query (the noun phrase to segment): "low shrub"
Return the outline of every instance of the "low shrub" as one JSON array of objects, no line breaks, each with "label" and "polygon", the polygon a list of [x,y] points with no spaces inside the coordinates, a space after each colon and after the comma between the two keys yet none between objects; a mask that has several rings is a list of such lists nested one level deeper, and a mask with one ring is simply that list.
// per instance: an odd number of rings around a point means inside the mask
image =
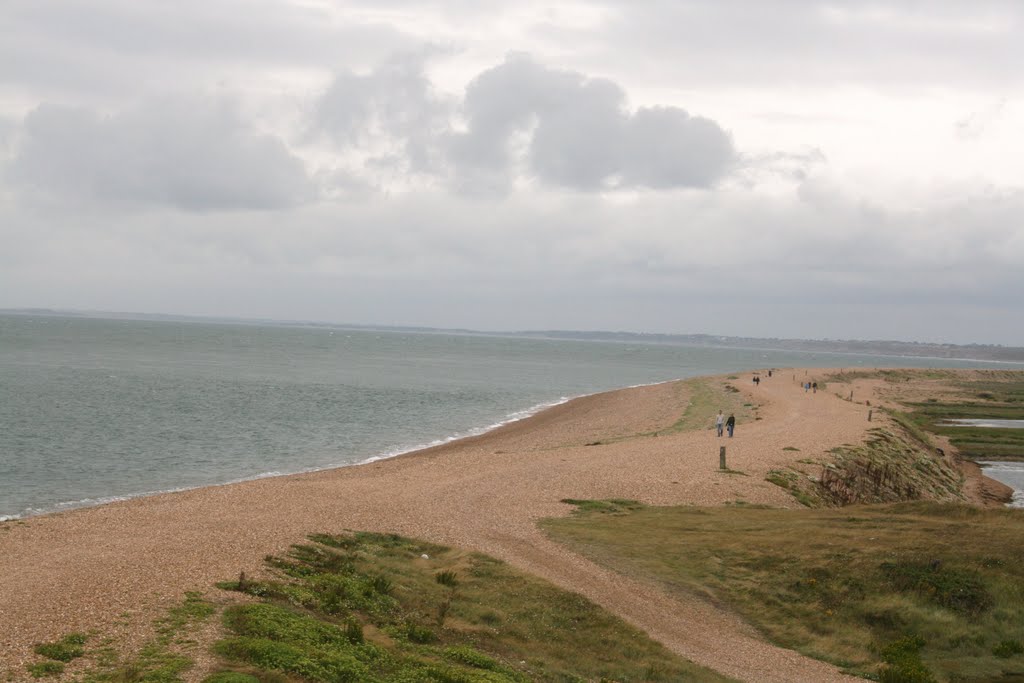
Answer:
[{"label": "low shrub", "polygon": [[436,635],[430,628],[413,623],[408,623],[403,630],[403,633],[410,642],[421,644],[427,644],[436,641]]},{"label": "low shrub", "polygon": [[497,661],[470,647],[466,646],[455,646],[444,649],[443,654],[444,658],[454,662],[461,663],[476,668],[488,670],[498,670],[500,666]]},{"label": "low shrub", "polygon": [[458,585],[458,581],[456,572],[450,570],[446,570],[435,573],[435,579],[437,583],[443,585],[454,588]]},{"label": "low shrub", "polygon": [[936,683],[936,680],[924,664],[920,655],[920,650],[926,644],[922,638],[915,636],[908,636],[897,640],[884,647],[881,652],[881,658],[884,663],[879,673],[878,680],[882,683]]},{"label": "low shrub", "polygon": [[884,562],[880,567],[896,589],[902,591],[914,591],[938,605],[954,611],[974,616],[989,609],[993,606],[993,599],[981,579],[975,572],[954,568],[946,568],[935,562],[930,563],[916,562]]},{"label": "low shrub", "polygon": [[1009,658],[1016,655],[1024,654],[1024,644],[1016,640],[1003,640],[993,647],[992,654],[1001,658]]}]

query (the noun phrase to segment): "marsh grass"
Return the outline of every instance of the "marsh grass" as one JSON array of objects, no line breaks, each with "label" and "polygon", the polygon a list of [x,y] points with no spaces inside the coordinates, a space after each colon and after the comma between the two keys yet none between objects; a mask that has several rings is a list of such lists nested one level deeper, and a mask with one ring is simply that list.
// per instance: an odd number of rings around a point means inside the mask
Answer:
[{"label": "marsh grass", "polygon": [[[242,588],[261,602],[233,605],[225,611],[224,622],[229,635],[214,646],[223,663],[217,676],[242,675],[265,681],[276,675],[290,680],[379,682],[450,681],[454,683],[493,683],[599,681],[725,681],[722,677],[676,657],[643,634],[584,599],[516,571],[494,558],[391,535],[357,533],[343,536],[315,535],[284,557],[267,558],[279,578],[268,581],[246,581]],[[594,515],[614,516],[627,513],[640,505],[632,501],[613,501],[592,505]],[[220,585],[229,589],[239,589],[237,581]],[[385,579],[389,590],[380,590]]]},{"label": "marsh grass", "polygon": [[939,389],[941,397],[934,396],[923,401],[906,401],[904,411],[886,411],[894,420],[924,443],[931,445],[931,433],[946,437],[963,457],[976,460],[1024,460],[1024,430],[943,425],[945,420],[971,418],[1006,419],[1024,419],[1024,371],[974,371],[972,379],[965,379],[954,371],[942,370],[881,370],[877,371],[856,371],[832,374],[829,379],[836,382],[848,382],[862,378],[880,378],[894,384],[906,383],[914,380],[942,380]]},{"label": "marsh grass", "polygon": [[[718,508],[640,507],[615,515],[600,515],[583,508],[570,517],[544,521],[547,534],[606,567],[669,590],[711,596],[736,610],[774,642],[846,668],[861,675],[889,676],[883,680],[932,680],[909,677],[912,670],[943,680],[995,680],[1001,676],[1024,675],[1024,655],[1005,643],[1024,643],[1024,514],[1010,510],[980,510],[961,505],[917,502],[879,506],[786,510],[734,506]],[[915,654],[898,655],[885,649],[905,638],[921,639]],[[922,667],[915,669],[913,659],[918,656]]]},{"label": "marsh grass", "polygon": [[905,418],[920,429],[947,437],[965,458],[980,460],[1024,460],[1024,429],[1010,429],[944,425],[943,422],[952,419],[1024,419],[1024,373],[1001,373],[987,380],[959,383],[957,395],[946,400],[911,403],[907,405],[910,411]]}]

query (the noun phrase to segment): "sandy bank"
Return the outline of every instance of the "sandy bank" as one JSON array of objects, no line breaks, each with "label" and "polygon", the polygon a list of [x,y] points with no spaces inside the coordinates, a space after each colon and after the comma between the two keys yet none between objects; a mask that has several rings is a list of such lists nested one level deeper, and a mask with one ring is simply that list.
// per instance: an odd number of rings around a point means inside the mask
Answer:
[{"label": "sandy bank", "polygon": [[[156,496],[5,524],[0,527],[0,671],[23,679],[32,644],[75,630],[98,630],[131,645],[147,637],[152,616],[179,600],[185,590],[208,590],[217,580],[260,573],[264,555],[281,552],[310,533],[360,529],[395,532],[488,553],[585,595],[642,628],[679,654],[732,676],[748,681],[852,681],[826,665],[766,644],[737,618],[697,599],[681,601],[612,574],[548,541],[536,530],[536,519],[568,513],[564,498],[631,498],[654,504],[718,505],[737,500],[795,508],[791,496],[763,479],[767,471],[841,444],[860,442],[869,426],[866,407],[826,392],[806,393],[797,385],[796,371],[781,371],[755,388],[748,373],[733,381],[748,402],[760,405],[758,421],[741,422],[733,439],[718,439],[711,430],[640,436],[672,425],[685,410],[690,397],[685,383],[677,382],[611,392],[577,399],[486,434],[369,465]],[[719,444],[728,444],[729,464],[750,476],[725,476],[717,470]]]}]

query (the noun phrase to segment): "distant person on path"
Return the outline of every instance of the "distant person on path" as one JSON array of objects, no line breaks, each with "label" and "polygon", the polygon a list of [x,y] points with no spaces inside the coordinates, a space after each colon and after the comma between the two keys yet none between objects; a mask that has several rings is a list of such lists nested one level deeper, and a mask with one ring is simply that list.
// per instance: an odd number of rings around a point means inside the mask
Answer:
[{"label": "distant person on path", "polygon": [[731,413],[726,422],[726,426],[728,431],[728,437],[732,439],[733,435],[735,426],[735,417]]},{"label": "distant person on path", "polygon": [[773,370],[770,369],[768,372],[768,377],[771,378],[773,373]]},{"label": "distant person on path", "polygon": [[813,393],[816,393],[818,387],[817,382],[813,382],[812,386],[813,390]]},{"label": "distant person on path", "polygon": [[720,410],[716,419],[717,437],[723,437],[724,417],[722,411]]},{"label": "distant person on path", "polygon": [[805,394],[810,388],[810,383],[808,382],[804,382],[803,387],[805,391]]}]

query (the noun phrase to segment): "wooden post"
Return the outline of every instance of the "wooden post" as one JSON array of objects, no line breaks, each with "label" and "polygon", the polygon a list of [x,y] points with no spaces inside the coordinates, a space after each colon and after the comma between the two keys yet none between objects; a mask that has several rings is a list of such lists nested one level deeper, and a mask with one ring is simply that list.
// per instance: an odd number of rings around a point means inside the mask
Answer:
[{"label": "wooden post", "polygon": [[868,419],[869,422],[872,421],[872,416],[873,410],[869,410]]},{"label": "wooden post", "polygon": [[726,446],[720,446],[720,470],[727,470],[726,459]]}]

